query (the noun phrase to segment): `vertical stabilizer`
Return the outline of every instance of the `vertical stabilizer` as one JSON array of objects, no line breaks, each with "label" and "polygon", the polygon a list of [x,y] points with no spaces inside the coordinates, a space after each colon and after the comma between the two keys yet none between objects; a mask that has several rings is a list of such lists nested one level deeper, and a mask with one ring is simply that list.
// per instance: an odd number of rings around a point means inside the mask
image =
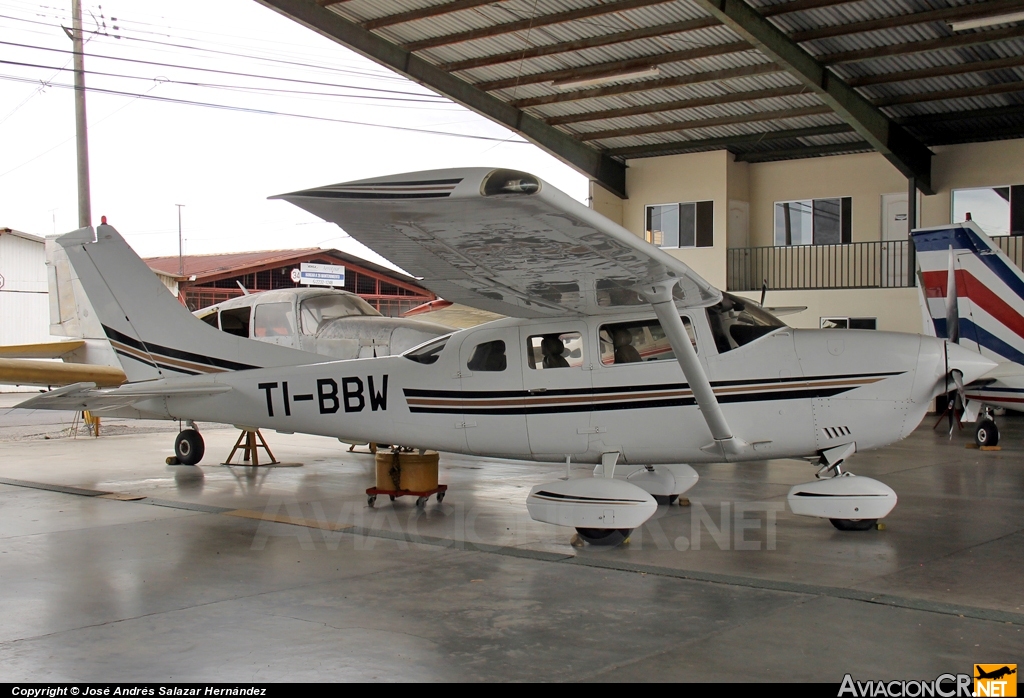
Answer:
[{"label": "vertical stabilizer", "polygon": [[[170,294],[156,276],[134,252],[112,226],[100,225],[96,229],[84,228],[55,239],[66,255],[71,290],[62,289],[59,255],[54,255],[58,323],[64,330],[99,334],[110,343],[130,382],[274,366],[323,362],[326,357],[226,334],[198,320]],[[74,298],[76,291],[86,298],[92,310],[82,310],[79,317],[66,316],[63,304],[65,297]]]},{"label": "vertical stabilizer", "polygon": [[992,359],[1024,363],[1024,275],[1017,263],[1009,257],[972,221],[918,230],[912,233],[917,253],[917,262],[928,311],[937,337],[949,337],[948,314],[958,319],[960,344],[975,350]]}]

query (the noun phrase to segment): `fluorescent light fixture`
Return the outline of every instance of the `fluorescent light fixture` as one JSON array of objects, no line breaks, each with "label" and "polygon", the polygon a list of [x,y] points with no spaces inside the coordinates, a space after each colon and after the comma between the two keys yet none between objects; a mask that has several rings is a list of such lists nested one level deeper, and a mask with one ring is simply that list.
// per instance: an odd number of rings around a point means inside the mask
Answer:
[{"label": "fluorescent light fixture", "polygon": [[1024,11],[1018,11],[1004,14],[982,17],[949,23],[951,30],[955,32],[1003,24],[1018,22],[1024,20]]},{"label": "fluorescent light fixture", "polygon": [[660,74],[659,66],[647,66],[644,67],[592,76],[569,78],[551,82],[552,86],[564,89],[592,86],[629,79],[656,76]]}]

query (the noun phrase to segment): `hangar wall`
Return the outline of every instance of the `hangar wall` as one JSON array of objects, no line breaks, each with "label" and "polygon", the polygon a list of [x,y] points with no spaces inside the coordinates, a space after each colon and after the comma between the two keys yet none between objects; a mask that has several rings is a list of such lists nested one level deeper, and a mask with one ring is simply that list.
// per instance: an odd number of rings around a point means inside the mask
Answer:
[{"label": "hangar wall", "polygon": [[[907,194],[908,181],[877,152],[761,163],[736,162],[728,151],[716,151],[629,160],[627,164],[627,200],[621,200],[592,182],[590,206],[642,238],[646,227],[645,213],[647,205],[710,200],[714,202],[714,246],[705,248],[666,248],[667,252],[687,263],[716,287],[727,289],[727,249],[774,246],[774,205],[780,201],[851,197],[850,242],[874,242],[882,239],[882,195]],[[920,197],[919,226],[935,226],[951,222],[951,191],[960,188],[1024,184],[1024,139],[934,147],[932,182],[937,194]],[[795,327],[819,327],[821,317],[875,317],[878,330],[921,332],[922,320],[918,290],[912,288],[883,288],[779,290],[769,291],[768,305],[808,305],[808,310],[784,318]],[[759,293],[742,293],[753,299]]]}]

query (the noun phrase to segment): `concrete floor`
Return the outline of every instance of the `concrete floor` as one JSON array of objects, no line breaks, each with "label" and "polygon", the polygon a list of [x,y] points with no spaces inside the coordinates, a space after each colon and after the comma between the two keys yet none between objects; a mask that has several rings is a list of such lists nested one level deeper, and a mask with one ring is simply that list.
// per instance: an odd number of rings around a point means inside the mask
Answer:
[{"label": "concrete floor", "polygon": [[826,522],[792,516],[783,505],[789,486],[810,479],[814,470],[803,462],[781,461],[702,467],[688,507],[663,507],[625,546],[611,550],[569,545],[572,531],[530,521],[524,506],[530,486],[562,476],[564,467],[442,455],[441,480],[451,486],[444,502],[417,509],[409,498],[368,508],[363,490],[373,482],[373,458],[321,437],[266,434],[278,458],[302,466],[260,469],[217,466],[237,437],[235,430],[203,426],[208,454],[200,467],[165,466],[177,425],[106,421],[102,438],[66,435],[73,415],[8,409],[26,396],[6,395],[0,406],[0,681],[263,681],[417,680],[838,681],[848,672],[856,679],[931,679],[944,672],[970,672],[974,662],[1018,662],[1024,655],[1024,417],[1002,418],[1002,452],[967,451],[968,430],[950,440],[926,424],[900,445],[856,456],[850,469],[886,481],[901,497],[883,532],[839,533]]}]

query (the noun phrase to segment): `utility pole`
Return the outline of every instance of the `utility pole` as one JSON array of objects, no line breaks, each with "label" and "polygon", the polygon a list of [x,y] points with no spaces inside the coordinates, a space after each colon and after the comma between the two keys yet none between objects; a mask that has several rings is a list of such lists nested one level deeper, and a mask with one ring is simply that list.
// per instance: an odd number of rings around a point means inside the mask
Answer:
[{"label": "utility pole", "polygon": [[183,204],[175,204],[178,209],[178,222],[179,244],[179,277],[184,277],[183,256],[183,238],[182,234],[181,211]]},{"label": "utility pole", "polygon": [[84,72],[84,45],[82,31],[81,8],[81,0],[72,0],[73,25],[72,38],[73,43],[77,156],[78,201],[79,227],[87,227],[91,225],[91,201],[89,172],[85,85]]}]

